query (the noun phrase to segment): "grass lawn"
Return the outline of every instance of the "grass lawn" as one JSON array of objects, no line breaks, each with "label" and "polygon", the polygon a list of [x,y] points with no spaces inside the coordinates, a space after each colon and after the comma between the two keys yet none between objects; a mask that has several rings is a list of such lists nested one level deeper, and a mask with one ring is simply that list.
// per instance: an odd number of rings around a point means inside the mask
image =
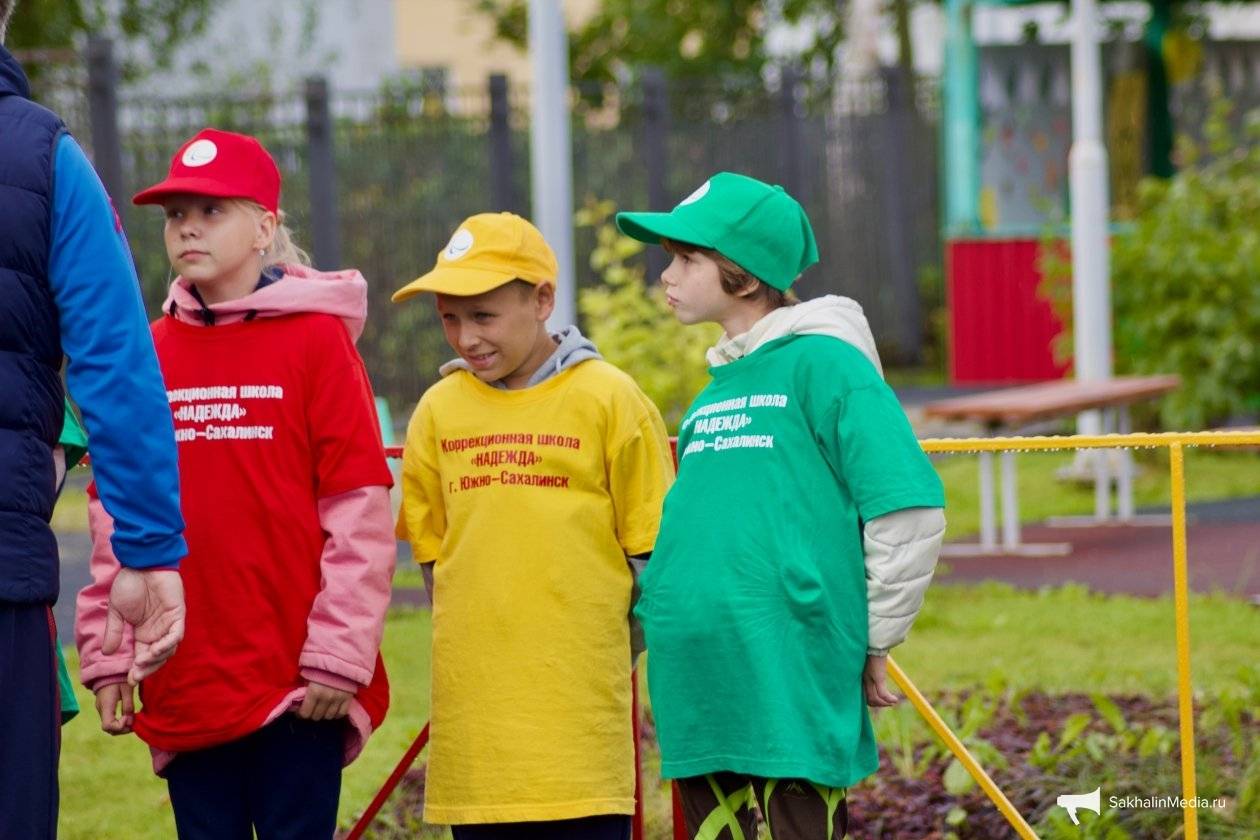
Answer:
[{"label": "grass lawn", "polygon": [[[974,586],[938,585],[931,590],[911,639],[895,655],[912,680],[927,694],[982,685],[999,676],[1011,688],[1167,695],[1175,692],[1176,674],[1172,600],[1095,595],[1075,586],[1033,593],[1021,592],[997,583]],[[135,840],[175,836],[164,784],[151,774],[147,750],[133,736],[114,740],[100,733],[90,697],[80,689],[83,712],[63,730],[61,837],[71,840]],[[345,827],[368,802],[427,718],[429,614],[426,610],[403,610],[390,613],[383,651],[390,670],[393,699],[389,718],[345,776],[340,819]],[[1254,662],[1255,639],[1260,638],[1260,609],[1223,596],[1193,596],[1191,607],[1195,691],[1209,696],[1242,684],[1241,669]],[[72,650],[67,651],[72,671],[77,667]]]},{"label": "grass lawn", "polygon": [[92,474],[87,468],[78,467],[70,472],[63,491],[56,504],[51,522],[54,531],[60,533],[88,533],[87,501],[86,488]]},{"label": "grass lawn", "polygon": [[[929,693],[975,687],[1000,676],[1013,689],[1028,688],[1052,693],[1072,691],[1143,694],[1155,697],[1175,695],[1177,684],[1174,609],[1171,597],[1147,598],[1092,593],[1080,584],[1033,592],[1017,590],[1003,583],[972,585],[936,585],[931,588],[908,641],[894,652],[894,657],[920,689]],[[1195,693],[1209,696],[1246,685],[1240,671],[1255,666],[1255,641],[1260,638],[1260,608],[1226,595],[1191,595],[1190,608],[1192,673]]]},{"label": "grass lawn", "polygon": [[414,563],[409,563],[398,568],[394,576],[393,585],[395,589],[406,589],[423,590],[425,586],[422,573],[418,565]]},{"label": "grass lawn", "polygon": [[[176,836],[165,783],[152,774],[148,749],[134,736],[112,738],[101,733],[91,694],[78,685],[78,698],[83,711],[63,729],[60,834],[63,840],[164,840]],[[390,613],[382,650],[389,669],[392,694],[390,714],[358,760],[349,767],[344,777],[339,821],[347,827],[371,799],[428,718],[428,683],[430,627],[428,610],[406,610]],[[77,657],[71,645],[65,650],[71,674],[77,675]]]}]

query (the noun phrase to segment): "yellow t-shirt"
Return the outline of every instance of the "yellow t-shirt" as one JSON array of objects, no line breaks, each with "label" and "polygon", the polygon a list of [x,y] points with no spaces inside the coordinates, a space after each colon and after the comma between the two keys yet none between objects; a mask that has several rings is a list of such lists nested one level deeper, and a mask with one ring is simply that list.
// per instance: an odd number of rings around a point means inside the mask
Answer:
[{"label": "yellow t-shirt", "polygon": [[404,453],[399,537],[409,541],[418,562],[435,561],[429,766],[426,779],[425,820],[440,824],[533,821],[634,813],[634,790],[628,610],[632,579],[625,556],[649,552],[655,543],[663,499],[674,474],[667,435],[659,412],[626,374],[604,362],[591,359],[528,389],[505,391],[488,386],[464,370],[448,376],[425,392],[409,424]]}]

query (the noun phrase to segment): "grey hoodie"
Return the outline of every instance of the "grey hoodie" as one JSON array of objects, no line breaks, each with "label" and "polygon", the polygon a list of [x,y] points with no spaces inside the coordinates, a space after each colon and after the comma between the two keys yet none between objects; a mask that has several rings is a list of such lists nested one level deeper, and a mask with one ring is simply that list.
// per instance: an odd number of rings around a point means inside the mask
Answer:
[{"label": "grey hoodie", "polygon": [[[923,603],[924,594],[932,578],[946,527],[942,508],[911,508],[893,512],[864,524],[864,554],[868,593],[868,654],[881,655],[904,640]],[[874,339],[860,305],[847,297],[827,296],[771,311],[745,333],[732,337],[725,335],[706,355],[710,365],[719,366],[750,354],[766,343],[788,335],[828,335],[855,346],[883,374]]]},{"label": "grey hoodie", "polygon": [[829,295],[777,309],[764,316],[745,333],[732,337],[724,335],[715,346],[707,351],[706,357],[711,366],[718,366],[735,360],[751,353],[766,343],[789,334],[804,335],[830,335],[854,346],[868,358],[882,377],[883,373],[874,338],[860,305],[848,297]]},{"label": "grey hoodie", "polygon": [[[583,336],[577,326],[572,325],[551,336],[559,343],[555,350],[530,378],[524,387],[535,386],[584,361],[603,358],[596,347],[590,340]],[[444,377],[458,370],[472,370],[471,366],[462,358],[456,358],[439,366],[439,374]],[[499,381],[490,384],[497,388],[506,389],[506,385]]]}]

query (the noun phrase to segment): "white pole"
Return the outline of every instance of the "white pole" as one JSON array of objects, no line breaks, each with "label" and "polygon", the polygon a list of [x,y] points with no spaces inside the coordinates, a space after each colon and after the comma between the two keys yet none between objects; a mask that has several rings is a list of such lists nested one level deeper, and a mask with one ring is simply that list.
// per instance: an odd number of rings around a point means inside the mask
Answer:
[{"label": "white pole", "polygon": [[532,71],[531,114],[531,172],[533,220],[556,253],[559,265],[556,306],[549,323],[556,330],[576,321],[576,299],[573,244],[573,221],[572,154],[568,92],[569,86],[567,33],[561,0],[529,0],[528,36]]},{"label": "white pole", "polygon": [[[1099,37],[1099,24],[1096,0],[1072,0],[1074,28],[1071,50],[1073,138],[1070,157],[1071,242],[1073,277],[1074,358],[1077,381],[1093,381],[1110,378],[1112,374],[1112,346],[1109,265],[1109,214],[1107,153],[1102,136],[1102,80]],[[1101,433],[1101,418],[1097,410],[1080,415],[1077,430],[1084,435]]]}]

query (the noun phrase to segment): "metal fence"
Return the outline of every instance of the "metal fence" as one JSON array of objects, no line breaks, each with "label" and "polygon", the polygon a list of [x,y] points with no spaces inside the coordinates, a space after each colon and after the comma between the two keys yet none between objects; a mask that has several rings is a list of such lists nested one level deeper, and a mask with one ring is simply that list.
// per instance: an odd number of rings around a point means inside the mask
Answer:
[{"label": "metal fence", "polygon": [[[987,45],[980,49],[979,95],[981,111],[981,220],[986,230],[1013,235],[1035,233],[1068,217],[1068,156],[1071,143],[1070,50],[1066,44]],[[1112,40],[1102,44],[1105,126],[1113,216],[1129,220],[1137,210],[1139,181],[1152,170],[1147,55],[1139,41]],[[1260,43],[1239,41],[1203,41],[1187,49],[1194,58],[1169,85],[1169,104],[1175,137],[1203,146],[1205,126],[1214,101],[1223,97],[1233,107],[1229,122],[1238,143],[1254,143],[1257,138],[1246,133],[1250,113],[1260,106]]]},{"label": "metal fence", "polygon": [[1230,122],[1236,140],[1250,144],[1256,141],[1255,135],[1248,136],[1247,125],[1260,107],[1260,41],[1220,41],[1204,44],[1197,74],[1191,79],[1173,88],[1170,105],[1178,131],[1200,143],[1205,140],[1203,128],[1208,119],[1212,102],[1220,97],[1227,100],[1232,107]]},{"label": "metal fence", "polygon": [[[495,76],[483,87],[455,90],[420,82],[395,82],[373,91],[330,90],[324,79],[309,79],[304,90],[238,95],[216,92],[185,99],[133,98],[121,84],[109,41],[93,40],[84,54],[85,65],[42,76],[37,95],[55,105],[88,149],[126,224],[147,302],[155,314],[170,280],[157,210],[129,207],[129,195],[164,176],[171,154],[186,138],[207,125],[255,134],[275,156],[284,176],[282,203],[298,238],[321,267],[356,266],[370,281],[370,316],[360,347],[376,387],[396,411],[404,409],[436,378],[436,365],[448,356],[435,316],[423,302],[397,307],[388,302],[392,290],[431,267],[437,253],[461,218],[479,211],[507,209],[528,213],[528,93]],[[841,292],[863,302],[883,352],[893,361],[915,361],[923,346],[923,321],[917,284],[920,276],[939,276],[940,246],[937,206],[936,84],[899,85],[895,78],[854,81],[805,80],[788,69],[769,79],[670,81],[650,71],[639,85],[573,89],[574,199],[610,199],[625,208],[667,209],[714,171],[731,169],[783,185],[804,203],[818,234],[822,263],[808,272],[799,287],[802,297]],[[600,282],[588,264],[594,231],[578,230],[576,240],[579,288]],[[649,253],[648,276],[654,279],[662,263]]]}]

